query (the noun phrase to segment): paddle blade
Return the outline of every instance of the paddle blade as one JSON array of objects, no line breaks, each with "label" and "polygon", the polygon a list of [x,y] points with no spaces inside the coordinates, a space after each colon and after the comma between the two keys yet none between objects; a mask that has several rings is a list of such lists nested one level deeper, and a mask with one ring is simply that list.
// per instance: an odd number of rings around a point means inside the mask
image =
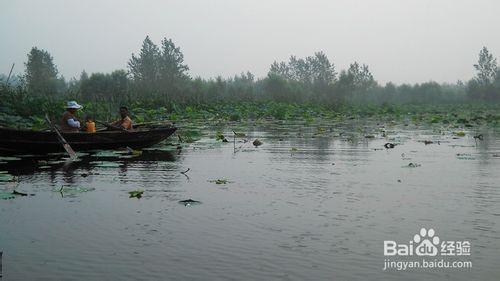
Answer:
[{"label": "paddle blade", "polygon": [[64,143],[63,146],[66,151],[69,155],[71,159],[72,160],[76,160],[78,158],[76,153],[75,152],[68,143]]}]

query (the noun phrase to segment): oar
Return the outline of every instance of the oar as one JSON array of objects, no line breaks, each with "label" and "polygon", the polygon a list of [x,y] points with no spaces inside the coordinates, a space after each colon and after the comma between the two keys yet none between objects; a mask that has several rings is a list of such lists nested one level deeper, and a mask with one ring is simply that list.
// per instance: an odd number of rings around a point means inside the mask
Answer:
[{"label": "oar", "polygon": [[51,121],[47,114],[45,116],[46,120],[51,127],[54,132],[55,132],[58,139],[60,143],[61,143],[63,147],[69,155],[71,160],[75,160],[78,158],[75,152],[64,138],[58,129]]},{"label": "oar", "polygon": [[95,122],[104,126],[111,129],[123,131],[128,133],[129,131],[121,127],[115,126],[101,121],[95,120]]}]

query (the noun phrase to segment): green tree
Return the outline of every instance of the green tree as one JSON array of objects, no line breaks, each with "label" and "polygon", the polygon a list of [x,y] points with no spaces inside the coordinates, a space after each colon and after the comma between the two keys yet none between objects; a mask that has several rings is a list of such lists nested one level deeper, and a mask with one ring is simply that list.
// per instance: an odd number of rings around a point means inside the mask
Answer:
[{"label": "green tree", "polygon": [[367,90],[376,85],[376,83],[373,77],[373,76],[369,70],[369,68],[366,64],[361,65],[356,62],[351,63],[346,75],[350,76],[352,82],[355,89],[364,91]]},{"label": "green tree", "polygon": [[160,74],[159,65],[161,55],[158,46],[157,47],[147,35],[143,42],[142,47],[138,56],[132,54],[132,56],[128,63],[129,70],[134,82],[136,91],[141,94],[158,94]]},{"label": "green tree", "polygon": [[97,102],[98,101],[106,101],[115,104],[127,102],[128,86],[129,82],[127,74],[124,70],[116,70],[110,74],[98,73],[94,73],[87,79],[80,80],[80,91],[83,99],[85,100]]},{"label": "green tree", "polygon": [[492,84],[496,77],[497,69],[497,61],[489,51],[486,47],[483,47],[479,54],[478,64],[474,64],[474,68],[475,68],[477,72],[476,79],[479,84],[484,85],[488,85]]},{"label": "green tree", "polygon": [[473,65],[477,72],[476,76],[468,82],[467,87],[467,92],[468,96],[472,99],[489,100],[495,100],[499,99],[500,93],[500,83],[497,82],[500,78],[497,74],[499,71],[496,58],[492,55],[486,47],[483,47],[479,54],[478,63]]},{"label": "green tree", "polygon": [[255,77],[250,71],[245,73],[241,73],[241,75],[236,75],[232,78],[228,80],[227,91],[227,99],[234,101],[246,101],[253,100],[254,93]]},{"label": "green tree", "polygon": [[80,81],[84,81],[88,79],[89,79],[89,77],[86,71],[84,70],[83,70],[80,75]]},{"label": "green tree", "polygon": [[161,43],[161,48],[158,60],[158,70],[161,90],[168,101],[168,96],[180,99],[179,95],[182,88],[186,86],[189,79],[187,72],[190,68],[184,64],[184,57],[179,47],[176,47],[174,43],[171,39],[164,38]]},{"label": "green tree", "polygon": [[59,86],[60,88],[60,81],[58,81],[58,71],[56,66],[53,61],[53,57],[46,51],[33,47],[28,54],[28,60],[25,64],[26,68],[25,73],[25,78],[27,89],[29,93],[44,96],[54,96],[57,92]]},{"label": "green tree", "polygon": [[290,73],[290,69],[287,63],[283,62],[279,62],[279,63],[275,61],[275,62],[272,63],[270,67],[269,74],[272,75],[279,76],[285,79],[291,80],[292,78]]},{"label": "green tree", "polygon": [[337,73],[336,73],[334,64],[330,62],[327,56],[322,52],[316,52],[313,57],[307,57],[306,59],[308,63],[311,74],[312,83],[318,85],[325,86],[333,84],[335,82]]},{"label": "green tree", "polygon": [[362,65],[356,62],[352,63],[347,71],[342,71],[339,77],[339,79],[335,85],[335,91],[337,98],[344,102],[348,101],[348,100],[360,102],[368,92],[377,86],[377,84],[369,70],[368,66],[364,64]]},{"label": "green tree", "polygon": [[[328,99],[327,95],[331,91],[337,75],[334,64],[330,62],[327,56],[322,52],[316,52],[314,56],[310,56],[303,58],[298,58],[294,56],[290,57],[288,63],[275,61],[271,66],[266,81],[266,88],[273,89],[273,95],[278,95],[280,99],[284,99],[283,95],[287,93],[294,96],[288,96],[288,100],[305,100],[312,99],[321,100]],[[293,91],[291,87],[297,87]],[[302,96],[299,98],[301,92]]]},{"label": "green tree", "polygon": [[266,95],[262,99],[267,100],[285,102],[306,102],[310,93],[304,86],[304,84],[293,80],[288,80],[279,75],[270,72],[264,81],[263,86]]},{"label": "green tree", "polygon": [[298,58],[294,56],[291,56],[288,63],[275,61],[270,67],[269,74],[277,75],[287,80],[291,80],[302,83],[306,85],[312,85],[316,84],[325,85],[332,84],[336,78],[336,74],[334,64],[330,62],[327,56],[322,52],[316,52],[313,56],[309,56],[305,58]]}]

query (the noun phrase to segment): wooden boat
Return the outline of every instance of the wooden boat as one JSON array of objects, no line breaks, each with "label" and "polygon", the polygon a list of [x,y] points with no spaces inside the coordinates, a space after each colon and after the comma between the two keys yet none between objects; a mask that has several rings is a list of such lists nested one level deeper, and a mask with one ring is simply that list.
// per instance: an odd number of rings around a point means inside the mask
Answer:
[{"label": "wooden boat", "polygon": [[[62,135],[75,151],[99,149],[113,149],[129,147],[137,149],[154,145],[166,139],[176,131],[176,127],[157,127],[155,128],[141,128],[128,131],[116,131],[112,130],[100,131],[93,133],[80,132],[64,133]],[[41,154],[64,151],[63,147],[58,140],[55,132],[49,131],[42,131],[26,130],[0,127],[0,151],[20,153]]]}]

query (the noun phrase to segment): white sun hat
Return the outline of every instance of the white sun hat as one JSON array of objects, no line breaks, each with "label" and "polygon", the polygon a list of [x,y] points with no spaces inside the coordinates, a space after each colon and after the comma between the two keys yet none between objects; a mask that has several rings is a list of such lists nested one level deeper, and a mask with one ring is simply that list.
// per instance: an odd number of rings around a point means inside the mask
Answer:
[{"label": "white sun hat", "polygon": [[80,105],[75,101],[68,101],[67,104],[66,108],[69,109],[80,109],[84,107]]}]

